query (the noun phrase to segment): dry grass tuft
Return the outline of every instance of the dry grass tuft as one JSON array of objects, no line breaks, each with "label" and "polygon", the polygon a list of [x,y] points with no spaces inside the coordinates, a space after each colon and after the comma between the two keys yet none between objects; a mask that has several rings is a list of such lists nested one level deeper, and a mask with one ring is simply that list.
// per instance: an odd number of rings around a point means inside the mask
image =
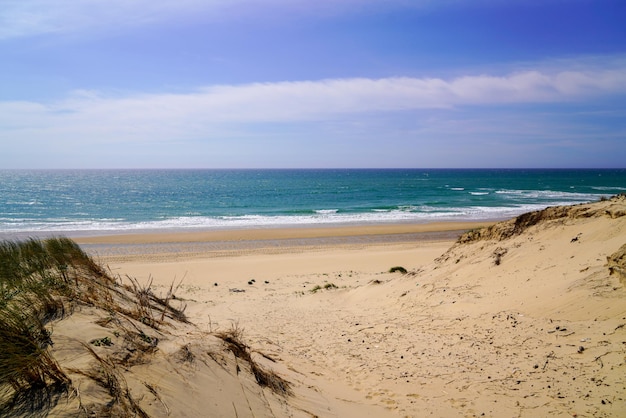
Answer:
[{"label": "dry grass tuft", "polygon": [[227,349],[233,353],[235,357],[244,361],[248,364],[258,384],[263,387],[267,387],[275,393],[284,396],[290,396],[293,394],[290,383],[272,371],[267,370],[258,364],[252,357],[249,347],[243,341],[243,330],[235,325],[230,330],[214,334],[226,343]]},{"label": "dry grass tuft", "polygon": [[195,361],[195,356],[191,350],[190,348],[190,344],[187,344],[183,346],[178,351],[176,357],[181,363],[188,363],[193,364]]},{"label": "dry grass tuft", "polygon": [[111,397],[110,401],[102,405],[92,405],[86,406],[81,404],[82,411],[89,416],[126,417],[135,416],[133,417],[149,418],[149,416],[137,403],[131,395],[126,382],[121,373],[119,373],[114,363],[109,359],[104,358],[98,355],[91,347],[84,345],[85,349],[93,356],[96,361],[96,366],[92,369],[87,371],[75,369],[71,371],[89,378],[106,390]]},{"label": "dry grass tuft", "polygon": [[155,329],[159,329],[162,325],[166,323],[166,319],[170,319],[184,323],[190,323],[184,313],[186,305],[178,309],[173,307],[170,302],[175,298],[175,291],[181,286],[182,280],[175,288],[173,282],[164,298],[157,297],[152,290],[152,279],[151,277],[146,285],[142,285],[134,278],[127,276],[126,277],[131,284],[124,287],[135,295],[136,304],[134,312],[128,312],[129,315],[133,316],[141,322]]},{"label": "dry grass tuft", "polygon": [[258,384],[263,387],[267,387],[275,393],[284,396],[290,396],[293,394],[290,383],[272,371],[267,370],[263,368],[255,362],[251,362],[250,364],[252,372],[254,375]]}]

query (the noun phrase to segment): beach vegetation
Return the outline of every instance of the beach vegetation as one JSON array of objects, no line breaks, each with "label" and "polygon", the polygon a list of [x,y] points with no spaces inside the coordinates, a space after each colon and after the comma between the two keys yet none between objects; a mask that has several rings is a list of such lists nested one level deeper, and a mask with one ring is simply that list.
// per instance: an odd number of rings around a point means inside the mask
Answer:
[{"label": "beach vegetation", "polygon": [[502,257],[506,254],[507,254],[508,250],[505,248],[498,247],[494,251],[492,255],[494,259],[494,265],[498,266],[500,265],[502,261]]},{"label": "beach vegetation", "polygon": [[74,369],[69,370],[74,373],[82,375],[88,378],[104,389],[111,397],[110,401],[102,405],[81,405],[82,411],[88,416],[104,416],[111,417],[115,416],[124,417],[132,417],[149,418],[149,415],[139,406],[137,402],[132,396],[125,379],[112,358],[107,358],[98,354],[95,350],[84,344],[85,348],[96,361],[94,367],[88,370]]},{"label": "beach vegetation", "polygon": [[[190,324],[184,312],[186,306],[174,295],[182,283],[171,283],[164,296],[156,294],[151,277],[144,285],[134,278],[115,276],[94,261],[72,240],[65,238],[52,238],[43,240],[9,241],[0,242],[0,416],[46,416],[62,398],[78,404],[77,414],[88,416],[125,416],[148,417],[140,405],[143,394],[130,391],[124,374],[135,365],[149,363],[157,350],[161,339],[179,324]],[[53,325],[77,310],[84,310],[95,313],[93,323],[102,327],[106,333],[90,340],[76,340],[77,347],[81,347],[90,360],[80,367],[61,365],[54,356]],[[259,385],[281,395],[291,395],[291,384],[259,363],[255,354],[243,341],[243,330],[237,327],[226,332],[215,334],[238,360],[242,360]],[[100,400],[84,403],[79,388],[86,378],[108,396]],[[176,353],[175,359],[182,363],[194,363],[196,356],[188,343]],[[157,388],[147,383],[146,389],[154,394]],[[268,356],[259,354],[264,358],[274,361]]]},{"label": "beach vegetation", "polygon": [[180,348],[177,354],[178,360],[182,363],[188,363],[193,364],[195,361],[196,356],[195,355],[192,351],[190,347],[190,344],[186,344]]},{"label": "beach vegetation", "polygon": [[0,245],[0,412],[6,412],[10,409],[27,408],[28,399],[38,400],[32,407],[40,406],[53,398],[49,394],[67,390],[70,385],[70,378],[60,367],[50,353],[52,330],[46,325],[51,321],[65,316],[72,308],[73,301],[77,299],[76,283],[80,274],[88,272],[90,276],[103,277],[103,272],[72,240],[59,238],[42,241],[31,239],[21,242],[3,241]]},{"label": "beach vegetation", "polygon": [[108,337],[104,337],[96,339],[91,340],[90,343],[95,346],[110,346],[113,344],[110,338],[111,337],[106,336]]},{"label": "beach vegetation", "polygon": [[[225,342],[228,350],[232,352],[235,357],[243,361],[248,365],[258,384],[262,387],[266,387],[278,395],[287,396],[292,395],[291,384],[273,371],[267,369],[260,365],[253,357],[249,346],[243,340],[243,329],[237,325],[233,325],[230,330],[215,333],[216,336]],[[274,361],[269,356],[259,353],[264,358]]]},{"label": "beach vegetation", "polygon": [[339,287],[333,283],[326,282],[323,286],[321,285],[317,285],[313,287],[310,291],[312,293],[316,293],[321,290],[329,290],[336,289]]},{"label": "beach vegetation", "polygon": [[314,286],[311,290],[311,293],[315,293],[322,289],[323,288],[319,285]]},{"label": "beach vegetation", "polygon": [[[164,297],[155,296],[150,283],[143,285],[129,278],[129,284],[122,285],[69,238],[57,237],[43,240],[0,241],[0,415],[31,415],[36,411],[42,412],[58,401],[60,395],[77,393],[72,387],[71,375],[75,373],[87,376],[106,389],[112,396],[117,409],[108,412],[145,416],[133,400],[115,364],[131,364],[140,360],[141,356],[156,349],[158,339],[150,334],[149,329],[157,330],[169,321],[188,322],[184,314],[184,306],[178,308],[171,305],[177,286],[172,285]],[[107,358],[97,353],[92,347],[109,347],[114,343],[109,335],[83,344],[86,350],[94,358],[96,366],[93,370],[63,370],[52,354],[52,323],[67,316],[81,306],[96,308],[108,314],[95,322],[104,327],[116,327],[112,335],[123,338],[125,346],[132,355],[121,359]],[[109,406],[96,408],[103,413]]]}]

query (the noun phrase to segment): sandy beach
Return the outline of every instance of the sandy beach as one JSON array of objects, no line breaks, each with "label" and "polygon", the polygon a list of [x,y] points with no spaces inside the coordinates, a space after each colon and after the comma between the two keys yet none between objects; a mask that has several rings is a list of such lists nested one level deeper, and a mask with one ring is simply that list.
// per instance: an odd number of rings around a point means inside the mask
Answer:
[{"label": "sandy beach", "polygon": [[[310,385],[309,378],[322,390],[330,392],[314,402],[327,403],[327,414],[322,410],[314,413],[320,416],[383,416],[391,414],[386,401],[380,404],[379,396],[353,383],[350,369],[367,378],[368,368],[361,370],[351,361],[337,369],[336,363],[348,360],[345,353],[332,353],[319,346],[320,342],[331,345],[349,340],[350,327],[372,322],[359,317],[377,314],[372,310],[350,313],[345,309],[359,309],[350,302],[338,311],[329,306],[353,289],[369,286],[370,282],[402,276],[388,273],[390,267],[397,266],[413,269],[429,263],[444,252],[463,231],[487,225],[483,223],[442,223],[440,224],[288,229],[244,230],[193,233],[149,234],[85,238],[77,240],[115,274],[132,276],[144,284],[150,280],[157,291],[166,292],[172,282],[181,283],[176,295],[188,304],[187,313],[192,321],[207,331],[225,330],[235,326],[244,330],[246,343],[279,361],[286,367],[296,371],[303,385]],[[342,337],[335,334],[338,326],[347,329]],[[315,342],[326,330],[332,332],[322,340]],[[304,404],[303,410],[322,407]],[[317,286],[323,289],[312,293]],[[378,343],[371,349],[378,351]]]},{"label": "sandy beach", "polygon": [[[626,237],[626,204],[623,197],[609,201],[571,207],[560,212],[547,210],[536,218],[502,222],[456,239],[462,231],[485,225],[438,224],[425,226],[399,225],[347,228],[229,231],[165,235],[138,235],[80,238],[76,240],[121,280],[129,276],[141,283],[151,283],[155,294],[165,294],[174,282],[176,298],[195,327],[169,331],[151,364],[134,367],[127,377],[156,390],[152,403],[144,397],[141,406],[152,416],[307,416],[334,417],[433,416],[437,417],[472,416],[622,416],[626,415],[626,312],[623,265]],[[173,370],[169,357],[183,346],[196,353],[207,350],[209,335],[235,329],[258,359],[291,384],[292,394],[284,397],[270,395],[268,389],[252,389],[232,363],[206,362]],[[394,266],[402,266],[408,273],[389,271]],[[69,332],[58,324],[54,333]]]}]

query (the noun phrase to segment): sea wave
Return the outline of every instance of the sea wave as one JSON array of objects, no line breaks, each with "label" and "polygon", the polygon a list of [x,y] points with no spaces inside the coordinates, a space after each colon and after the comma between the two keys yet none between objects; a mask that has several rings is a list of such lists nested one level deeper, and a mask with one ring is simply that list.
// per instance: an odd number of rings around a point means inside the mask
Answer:
[{"label": "sea wave", "polygon": [[494,193],[506,199],[539,199],[543,201],[550,200],[555,201],[549,205],[557,204],[561,202],[565,202],[565,204],[570,204],[573,202],[584,202],[593,200],[602,197],[602,194],[574,192],[569,192],[546,190],[510,190],[504,189],[502,190],[496,190]]},{"label": "sea wave", "polygon": [[44,204],[43,203],[36,200],[20,201],[13,201],[9,200],[4,203],[8,206],[41,206]]},{"label": "sea wave", "polygon": [[593,186],[590,188],[594,190],[605,191],[616,191],[614,192],[626,191],[626,187],[612,186]]},{"label": "sea wave", "polygon": [[487,206],[459,207],[402,206],[392,210],[374,210],[356,213],[344,213],[334,210],[323,210],[309,214],[268,216],[264,215],[218,216],[183,216],[136,222],[118,219],[77,220],[61,219],[42,221],[31,220],[0,222],[0,235],[15,233],[76,233],[105,233],[189,230],[197,230],[282,227],[337,225],[343,224],[348,225],[398,223],[423,223],[439,221],[482,221],[506,219],[531,211],[542,209],[547,205],[534,203],[506,206],[491,207]]},{"label": "sea wave", "polygon": [[531,211],[543,209],[548,206],[566,205],[585,202],[601,198],[602,194],[591,194],[543,190],[481,189],[481,191],[466,192],[475,195],[492,195],[479,206],[440,203],[436,201],[428,204],[405,204],[387,207],[383,206],[355,209],[341,209],[333,208],[305,210],[272,214],[256,214],[211,216],[201,215],[194,211],[189,211],[183,215],[161,217],[150,220],[131,221],[123,218],[105,218],[93,219],[64,217],[43,219],[19,217],[15,218],[4,216],[0,219],[0,238],[14,233],[64,233],[70,235],[75,232],[82,233],[109,233],[178,230],[195,230],[255,228],[349,224],[422,223],[438,221],[484,221],[506,219]]},{"label": "sea wave", "polygon": [[338,209],[323,209],[319,210],[315,210],[314,212],[318,214],[323,215],[333,214],[338,212]]},{"label": "sea wave", "polygon": [[0,240],[17,231],[25,235],[88,233],[97,234],[172,230],[250,228],[281,226],[349,224],[353,225],[382,223],[491,220],[503,219],[549,206],[587,202],[626,190],[626,171],[529,171],[437,170],[426,172],[422,170],[296,170],[292,171],[258,170],[231,171],[195,170],[84,171],[8,172],[0,171],[0,195],[4,199],[0,204]]}]

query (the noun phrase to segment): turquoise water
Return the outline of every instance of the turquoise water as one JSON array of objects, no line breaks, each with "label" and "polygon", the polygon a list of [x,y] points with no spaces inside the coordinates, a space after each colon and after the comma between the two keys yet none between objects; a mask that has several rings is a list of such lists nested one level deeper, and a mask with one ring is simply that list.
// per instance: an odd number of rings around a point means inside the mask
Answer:
[{"label": "turquoise water", "polygon": [[626,191],[626,170],[431,170],[409,169],[387,170],[344,170],[24,170],[0,171],[0,238],[21,234],[60,233],[97,233],[285,226],[450,221],[503,219],[548,206],[586,202]]}]

